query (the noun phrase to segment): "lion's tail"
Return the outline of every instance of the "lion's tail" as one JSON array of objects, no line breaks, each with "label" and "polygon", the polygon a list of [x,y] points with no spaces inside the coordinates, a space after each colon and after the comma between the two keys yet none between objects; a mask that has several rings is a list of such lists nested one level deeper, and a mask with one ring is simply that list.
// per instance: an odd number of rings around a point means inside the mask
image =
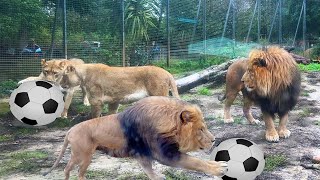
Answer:
[{"label": "lion's tail", "polygon": [[174,78],[172,77],[171,76],[169,84],[171,89],[172,95],[177,98],[180,98],[178,91],[176,82]]},{"label": "lion's tail", "polygon": [[69,132],[68,132],[64,139],[64,143],[61,151],[57,159],[54,164],[47,172],[43,173],[43,176],[45,176],[49,173],[57,166],[58,166],[58,165],[64,154],[66,150],[69,143],[68,138],[68,136]]},{"label": "lion's tail", "polygon": [[225,100],[226,96],[226,92],[223,96],[218,96],[218,100],[221,101]]}]

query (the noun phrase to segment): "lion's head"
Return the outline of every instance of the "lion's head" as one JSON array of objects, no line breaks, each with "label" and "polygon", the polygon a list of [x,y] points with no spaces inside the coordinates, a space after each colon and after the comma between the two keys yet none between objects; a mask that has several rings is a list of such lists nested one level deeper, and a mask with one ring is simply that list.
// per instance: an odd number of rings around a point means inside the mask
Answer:
[{"label": "lion's head", "polygon": [[290,85],[292,82],[293,77],[297,71],[297,65],[295,61],[291,55],[286,51],[278,47],[271,47],[265,50],[252,50],[249,55],[248,67],[245,73],[242,78],[246,88],[249,91],[255,91],[259,96],[266,97],[273,97]]},{"label": "lion's head", "polygon": [[213,146],[213,143],[215,139],[214,137],[209,131],[206,124],[205,123],[201,110],[196,106],[188,106],[190,107],[186,107],[186,109],[182,111],[180,116],[181,120],[181,126],[178,144],[179,142],[179,149],[181,152],[185,152],[199,150],[199,149],[208,150]]},{"label": "lion's head", "polygon": [[42,68],[42,72],[45,78],[45,80],[50,81],[55,83],[59,83],[60,82],[65,69],[66,64],[67,64],[66,60],[55,60],[47,61],[44,59],[42,59],[41,62]]}]

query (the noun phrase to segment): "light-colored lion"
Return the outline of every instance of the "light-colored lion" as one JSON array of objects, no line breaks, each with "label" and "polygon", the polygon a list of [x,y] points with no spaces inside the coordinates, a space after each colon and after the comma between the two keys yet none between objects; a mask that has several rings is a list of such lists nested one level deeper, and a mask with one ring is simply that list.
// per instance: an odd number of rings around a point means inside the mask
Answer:
[{"label": "light-colored lion", "polygon": [[134,102],[148,96],[168,96],[171,88],[172,95],[178,98],[179,96],[175,80],[171,74],[165,70],[161,68],[153,66],[127,67],[112,67],[102,64],[82,64],[78,65],[69,65],[66,70],[60,83],[62,87],[68,89],[75,86],[81,85],[85,87],[87,91],[90,104],[92,109],[91,114],[92,117],[100,117],[104,102],[108,103],[109,114],[116,113],[119,106],[119,104]]},{"label": "light-colored lion", "polygon": [[[41,60],[42,70],[39,76],[37,77],[29,77],[25,79],[20,81],[19,84],[20,84],[27,81],[40,80],[44,80],[49,81],[57,85],[60,85],[60,82],[65,71],[67,66],[71,65],[84,64],[84,61],[80,59],[73,58],[68,60],[66,59],[55,59],[48,61],[44,59]],[[61,115],[63,117],[67,117],[68,110],[71,103],[76,86],[69,87],[71,88],[66,89],[65,101],[64,110]],[[82,90],[83,96],[83,101],[84,105],[90,105],[88,99],[86,91],[84,86],[82,86],[80,82],[79,84]]]},{"label": "light-colored lion", "polygon": [[136,159],[140,164],[144,171],[150,179],[163,179],[162,175],[157,175],[152,168],[152,162],[157,161],[165,165],[199,171],[212,175],[218,176],[224,174],[228,165],[224,162],[209,161],[198,159],[185,153],[202,149],[209,149],[212,147],[215,137],[208,131],[201,110],[196,106],[175,98],[153,96],[142,99],[123,112],[86,121],[76,125],[69,130],[64,140],[63,147],[58,158],[50,170],[43,175],[46,175],[57,166],[69,144],[71,145],[71,157],[64,171],[66,180],[68,179],[71,171],[75,165],[79,165],[79,171],[78,178],[83,179],[90,163],[94,152],[100,150],[109,155],[117,157],[131,157]]},{"label": "light-colored lion", "polygon": [[[279,141],[279,137],[287,138],[290,136],[290,132],[286,127],[288,119],[288,112],[293,109],[297,102],[299,96],[301,83],[301,75],[296,62],[292,56],[286,51],[278,47],[271,47],[265,50],[252,50],[249,55],[248,67],[241,80],[244,84],[247,91],[252,94],[251,98],[255,103],[261,107],[266,127],[266,139],[269,141]],[[277,113],[280,119],[278,130],[276,130],[273,121]]]}]

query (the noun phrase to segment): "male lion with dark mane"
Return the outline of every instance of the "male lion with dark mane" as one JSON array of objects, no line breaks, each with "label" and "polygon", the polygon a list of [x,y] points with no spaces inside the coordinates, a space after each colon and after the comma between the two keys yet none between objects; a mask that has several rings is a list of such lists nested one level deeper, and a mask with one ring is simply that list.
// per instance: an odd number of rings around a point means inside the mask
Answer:
[{"label": "male lion with dark mane", "polygon": [[[288,112],[293,109],[297,102],[300,91],[301,81],[301,75],[296,62],[292,56],[285,50],[278,47],[271,47],[265,50],[252,50],[249,55],[249,60],[241,62],[237,65],[232,67],[234,75],[231,73],[227,74],[227,90],[226,94],[227,102],[225,106],[225,122],[230,121],[230,106],[234,100],[233,96],[241,90],[244,97],[244,113],[249,122],[254,123],[258,123],[258,121],[254,120],[251,114],[250,109],[251,105],[254,103],[260,106],[266,126],[266,139],[269,141],[279,141],[279,137],[286,138],[290,137],[290,132],[286,127],[288,119]],[[277,113],[280,120],[278,130],[276,130],[273,121]],[[243,75],[239,82],[240,75],[243,74]],[[231,86],[237,88],[230,88]]]},{"label": "male lion with dark mane", "polygon": [[163,175],[157,175],[152,168],[152,162],[157,161],[165,165],[203,172],[210,175],[219,176],[223,175],[227,169],[227,163],[199,159],[188,155],[187,152],[202,149],[211,149],[215,138],[208,130],[203,117],[201,110],[196,106],[175,98],[153,96],[142,99],[121,113],[97,118],[80,123],[71,128],[67,133],[64,142],[63,147],[58,158],[50,170],[43,175],[46,175],[57,166],[69,144],[71,145],[71,156],[69,161],[65,168],[65,179],[69,179],[70,172],[75,165],[79,165],[78,179],[84,179],[86,171],[90,163],[95,150],[100,150],[109,155],[116,157],[131,157],[136,159],[139,163],[144,171],[150,179],[163,179]]}]

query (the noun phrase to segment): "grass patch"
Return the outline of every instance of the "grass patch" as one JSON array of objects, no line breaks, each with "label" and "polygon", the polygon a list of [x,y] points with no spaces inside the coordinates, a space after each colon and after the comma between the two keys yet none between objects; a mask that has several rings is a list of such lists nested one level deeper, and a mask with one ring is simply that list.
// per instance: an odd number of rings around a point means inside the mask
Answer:
[{"label": "grass patch", "polygon": [[311,63],[306,65],[302,64],[298,64],[299,67],[301,71],[312,72],[316,71],[320,71],[320,64],[316,63]]},{"label": "grass patch", "polygon": [[168,169],[169,170],[165,170],[164,174],[166,178],[166,180],[192,180],[193,178],[187,176],[186,173],[177,171],[176,170]]},{"label": "grass patch", "polygon": [[62,128],[69,127],[73,125],[74,125],[74,123],[71,119],[67,118],[57,118],[56,120],[48,125],[49,128]]},{"label": "grass patch", "polygon": [[109,171],[93,170],[88,170],[86,173],[86,178],[89,179],[105,179],[107,177],[115,177],[115,173]]},{"label": "grass patch", "polygon": [[6,154],[2,154],[1,156],[4,156],[6,160],[3,160],[0,164],[0,176],[8,175],[8,174],[20,172],[33,173],[39,172],[40,168],[41,170],[42,163],[48,156],[47,152],[39,151],[24,151],[22,152],[18,152]]},{"label": "grass patch", "polygon": [[0,105],[0,117],[2,117],[6,115],[6,114],[10,112],[10,107],[8,102],[1,102]]},{"label": "grass patch", "polygon": [[305,97],[309,97],[309,92],[307,91],[302,91],[300,95]]},{"label": "grass patch", "polygon": [[167,61],[159,61],[154,63],[155,66],[158,66],[165,69],[169,72],[177,75],[185,73],[185,72],[196,71],[209,67],[213,65],[221,64],[221,63],[225,62],[227,58],[223,57],[213,56],[214,57],[209,57],[205,60],[201,59],[193,60],[184,60],[172,59],[170,62],[170,67],[167,67],[166,62]]},{"label": "grass patch", "polygon": [[211,96],[212,94],[211,90],[206,87],[201,87],[197,90],[198,94],[202,95]]},{"label": "grass patch", "polygon": [[39,129],[31,128],[18,127],[14,130],[14,134],[18,136],[26,136],[32,134],[38,133],[40,131]]},{"label": "grass patch", "polygon": [[286,156],[282,155],[271,155],[267,157],[266,156],[266,161],[265,170],[268,171],[272,171],[276,169],[278,167],[284,166],[287,162],[287,160]]},{"label": "grass patch", "polygon": [[134,174],[129,172],[127,172],[125,173],[120,175],[116,178],[114,179],[119,180],[149,180],[149,179],[145,173]]},{"label": "grass patch", "polygon": [[5,135],[0,135],[0,142],[11,141],[15,138],[13,136],[8,134],[3,134]]},{"label": "grass patch", "polygon": [[299,112],[299,116],[302,117],[308,117],[310,114],[310,110],[306,108],[303,108],[302,111],[303,112]]}]

